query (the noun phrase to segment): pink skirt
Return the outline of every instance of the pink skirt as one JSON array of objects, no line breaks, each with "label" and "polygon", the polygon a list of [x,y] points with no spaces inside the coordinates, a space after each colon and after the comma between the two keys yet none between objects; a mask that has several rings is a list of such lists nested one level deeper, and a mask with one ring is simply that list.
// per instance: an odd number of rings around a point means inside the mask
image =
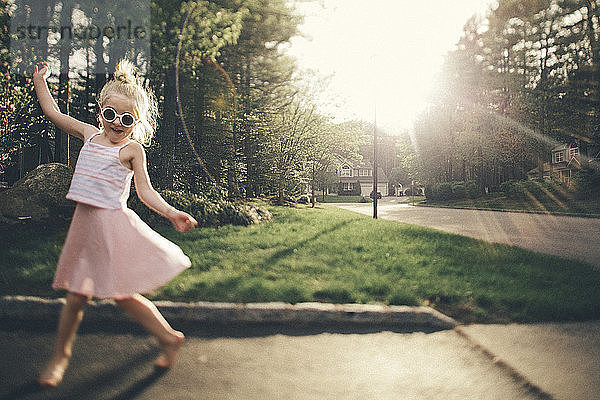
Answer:
[{"label": "pink skirt", "polygon": [[190,260],[179,247],[154,231],[130,209],[104,209],[78,203],[58,262],[57,269],[52,287],[56,289],[65,289],[70,292],[101,298],[125,298],[137,293],[147,293],[160,287],[191,265]]}]

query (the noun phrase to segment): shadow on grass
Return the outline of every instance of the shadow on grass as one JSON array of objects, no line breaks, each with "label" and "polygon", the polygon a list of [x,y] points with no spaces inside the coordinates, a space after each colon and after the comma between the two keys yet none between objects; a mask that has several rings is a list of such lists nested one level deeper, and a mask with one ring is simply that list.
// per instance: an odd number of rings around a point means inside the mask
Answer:
[{"label": "shadow on grass", "polygon": [[285,248],[276,252],[264,261],[265,266],[271,266],[279,263],[283,259],[293,254],[295,250],[297,250],[316,240],[325,235],[336,231],[340,229],[354,221],[355,220],[346,220],[332,226],[317,233],[311,237],[298,242],[294,244],[289,245]]}]

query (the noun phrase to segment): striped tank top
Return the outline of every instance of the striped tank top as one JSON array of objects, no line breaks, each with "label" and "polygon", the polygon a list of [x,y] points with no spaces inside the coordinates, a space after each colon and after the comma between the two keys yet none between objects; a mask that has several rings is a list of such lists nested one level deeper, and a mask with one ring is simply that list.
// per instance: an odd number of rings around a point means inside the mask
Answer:
[{"label": "striped tank top", "polygon": [[69,190],[65,198],[100,208],[117,209],[125,208],[129,195],[133,171],[124,166],[119,159],[119,153],[122,148],[131,142],[130,141],[120,146],[112,147],[94,143],[90,141],[100,133],[97,133],[89,138],[81,148]]}]

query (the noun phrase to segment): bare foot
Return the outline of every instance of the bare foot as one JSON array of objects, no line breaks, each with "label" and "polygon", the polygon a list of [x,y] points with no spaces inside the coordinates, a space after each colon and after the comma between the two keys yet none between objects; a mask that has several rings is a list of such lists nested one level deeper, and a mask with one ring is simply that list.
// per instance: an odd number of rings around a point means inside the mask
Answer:
[{"label": "bare foot", "polygon": [[170,368],[174,365],[178,353],[185,340],[184,334],[180,332],[175,332],[174,336],[167,342],[161,343],[162,351],[163,353],[157,358],[155,362],[155,366],[159,368],[164,368],[166,369]]},{"label": "bare foot", "polygon": [[62,381],[65,371],[69,363],[69,357],[58,357],[60,358],[53,357],[41,374],[38,381],[41,386],[45,388],[54,387],[58,386]]}]

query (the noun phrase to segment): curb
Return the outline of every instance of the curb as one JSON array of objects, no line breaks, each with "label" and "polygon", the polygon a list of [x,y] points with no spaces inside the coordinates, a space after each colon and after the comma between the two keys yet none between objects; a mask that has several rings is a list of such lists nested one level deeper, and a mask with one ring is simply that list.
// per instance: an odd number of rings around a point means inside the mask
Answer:
[{"label": "curb", "polygon": [[[165,301],[153,302],[168,321],[180,321],[209,324],[273,324],[296,325],[325,325],[336,324],[389,326],[418,329],[443,330],[455,328],[458,324],[455,320],[429,307],[391,306],[375,305],[314,303],[299,303],[294,305],[286,303],[217,303],[205,302],[185,303]],[[27,296],[5,296],[0,299],[0,319],[56,321],[65,299],[45,299]],[[130,317],[121,310],[112,300],[90,301],[86,309],[86,321],[94,321],[131,322]]]}]

